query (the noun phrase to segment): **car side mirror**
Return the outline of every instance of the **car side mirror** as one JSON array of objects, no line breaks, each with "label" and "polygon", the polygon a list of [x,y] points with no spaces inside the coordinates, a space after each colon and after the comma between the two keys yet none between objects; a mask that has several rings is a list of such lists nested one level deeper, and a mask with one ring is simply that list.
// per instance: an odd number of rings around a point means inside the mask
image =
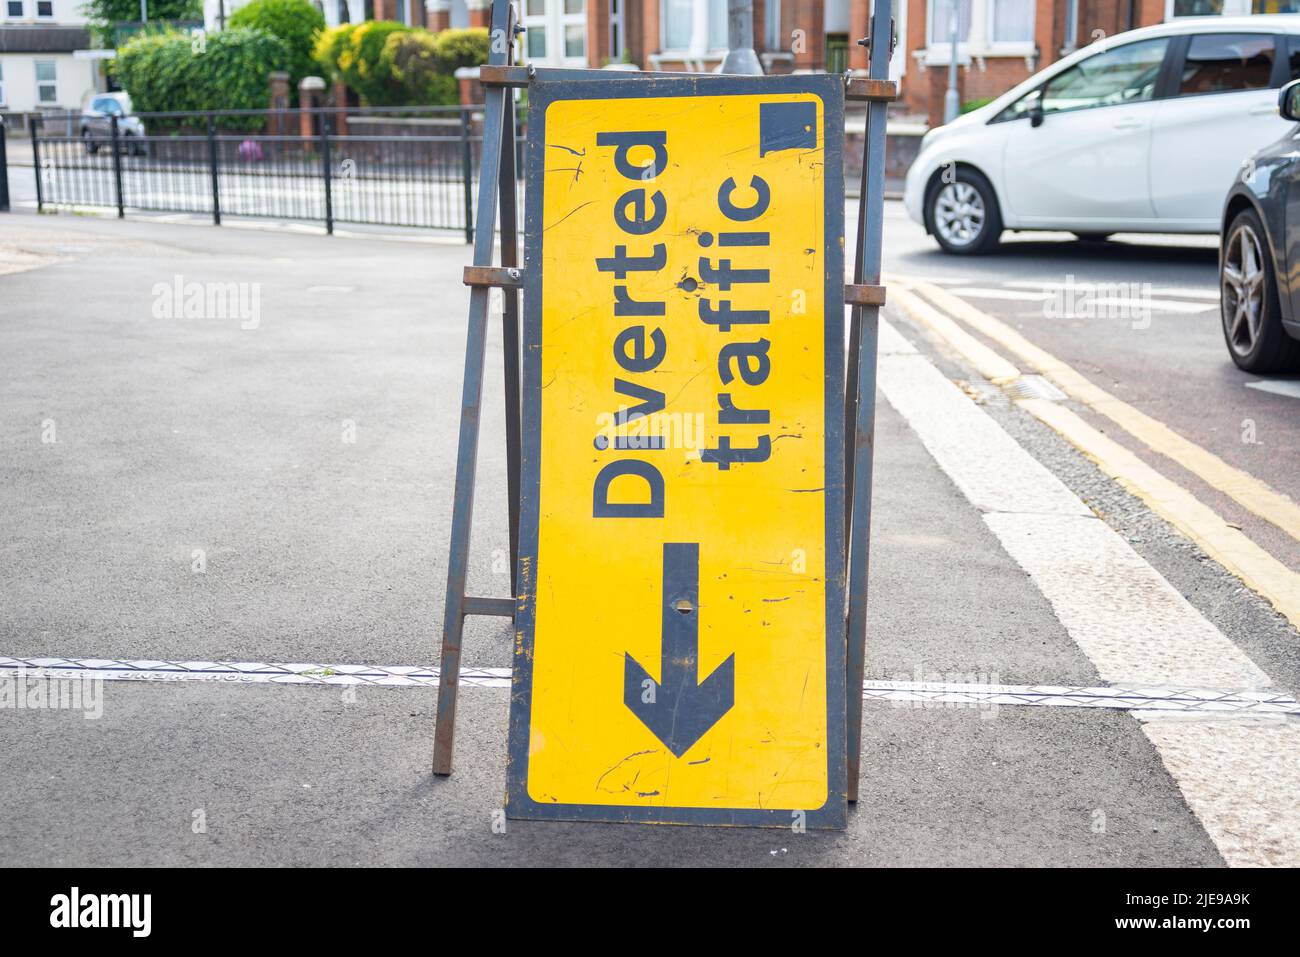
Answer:
[{"label": "car side mirror", "polygon": [[1278,112],[1282,118],[1296,122],[1300,122],[1300,80],[1294,80],[1284,85],[1279,91],[1278,98]]},{"label": "car side mirror", "polygon": [[1044,113],[1040,102],[1034,105],[1029,111],[1029,115],[1031,127],[1037,127],[1041,126],[1044,120]]}]

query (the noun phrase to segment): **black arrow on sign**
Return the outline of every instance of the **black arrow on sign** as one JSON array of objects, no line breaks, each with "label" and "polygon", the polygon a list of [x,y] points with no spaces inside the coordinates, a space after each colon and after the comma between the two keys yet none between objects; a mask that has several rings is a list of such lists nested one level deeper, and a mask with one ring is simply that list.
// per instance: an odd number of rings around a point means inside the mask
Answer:
[{"label": "black arrow on sign", "polygon": [[666,543],[663,547],[662,628],[662,652],[660,682],[656,682],[630,654],[625,654],[625,704],[678,758],[684,754],[734,705],[734,654],[730,656],[702,682],[698,683],[699,627],[698,588],[699,543]]}]

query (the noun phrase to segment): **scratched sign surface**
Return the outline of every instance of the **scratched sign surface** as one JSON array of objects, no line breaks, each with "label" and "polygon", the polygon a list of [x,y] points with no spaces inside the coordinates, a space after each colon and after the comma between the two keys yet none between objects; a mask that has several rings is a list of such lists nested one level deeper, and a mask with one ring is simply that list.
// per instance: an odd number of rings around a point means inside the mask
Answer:
[{"label": "scratched sign surface", "polygon": [[527,194],[523,510],[507,812],[511,817],[832,827],[844,825],[843,392],[842,91],[834,77],[539,81],[530,88]]}]

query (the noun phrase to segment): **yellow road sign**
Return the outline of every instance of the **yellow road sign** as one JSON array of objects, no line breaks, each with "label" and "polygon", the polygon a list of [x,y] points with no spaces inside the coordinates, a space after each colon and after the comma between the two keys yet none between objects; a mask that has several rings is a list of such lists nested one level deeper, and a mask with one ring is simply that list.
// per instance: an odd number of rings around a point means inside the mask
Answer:
[{"label": "yellow road sign", "polygon": [[845,820],[842,91],[838,77],[538,81],[530,87],[524,386],[523,506],[507,812],[511,817],[837,827]]}]

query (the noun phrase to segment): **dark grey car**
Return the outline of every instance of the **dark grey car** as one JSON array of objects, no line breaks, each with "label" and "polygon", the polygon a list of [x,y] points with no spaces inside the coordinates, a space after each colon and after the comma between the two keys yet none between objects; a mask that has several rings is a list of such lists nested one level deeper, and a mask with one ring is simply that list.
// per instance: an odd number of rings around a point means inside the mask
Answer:
[{"label": "dark grey car", "polygon": [[94,154],[102,147],[111,148],[112,132],[112,119],[115,115],[118,120],[118,134],[121,147],[128,152],[137,155],[146,155],[145,127],[139,117],[132,115],[130,100],[124,92],[96,94],[83,111],[80,123],[80,135],[88,153]]},{"label": "dark grey car", "polygon": [[[1253,373],[1300,372],[1300,125],[1281,139],[1256,152],[1246,160],[1227,197],[1222,222],[1220,253],[1220,283],[1222,326],[1229,352],[1236,366]],[[1300,123],[1300,80],[1295,80],[1279,89],[1278,110],[1283,118]]]}]

